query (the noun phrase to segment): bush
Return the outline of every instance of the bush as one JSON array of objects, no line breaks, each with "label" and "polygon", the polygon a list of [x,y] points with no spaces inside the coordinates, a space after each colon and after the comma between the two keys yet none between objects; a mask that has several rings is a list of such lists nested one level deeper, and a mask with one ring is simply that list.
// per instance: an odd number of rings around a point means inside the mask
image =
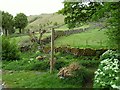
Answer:
[{"label": "bush", "polygon": [[13,60],[19,60],[20,58],[20,52],[17,45],[15,41],[14,42],[12,41],[7,37],[2,36],[2,60],[8,60],[6,61]]},{"label": "bush", "polygon": [[81,60],[79,61],[83,66],[88,67],[97,67],[99,65],[100,61],[101,60]]},{"label": "bush", "polygon": [[101,61],[102,60],[106,59],[110,58],[108,59],[112,58],[116,58],[120,59],[119,56],[120,55],[115,53],[117,52],[110,50],[109,50],[105,52],[100,56]]},{"label": "bush", "polygon": [[101,59],[105,59],[101,61],[99,66],[96,72],[95,71],[94,86],[96,88],[118,88],[117,83],[120,78],[118,75],[119,75],[120,71],[120,65],[119,67],[120,61],[119,62],[118,57],[119,55],[114,52],[110,50],[106,51],[106,52],[102,54]]},{"label": "bush", "polygon": [[45,61],[38,61],[33,64],[32,65],[30,70],[40,70],[45,71],[49,70],[50,64],[49,66],[49,61],[47,60],[43,60]]},{"label": "bush", "polygon": [[69,63],[64,60],[57,60],[55,64],[55,69],[59,70],[61,68],[67,65]]},{"label": "bush", "polygon": [[9,61],[4,61],[2,67],[3,69],[8,70],[36,70],[45,71],[49,69],[49,61],[48,60],[40,61],[37,60],[33,58],[28,59],[30,58],[23,58],[22,60],[16,61],[18,60],[11,61],[7,62]]}]

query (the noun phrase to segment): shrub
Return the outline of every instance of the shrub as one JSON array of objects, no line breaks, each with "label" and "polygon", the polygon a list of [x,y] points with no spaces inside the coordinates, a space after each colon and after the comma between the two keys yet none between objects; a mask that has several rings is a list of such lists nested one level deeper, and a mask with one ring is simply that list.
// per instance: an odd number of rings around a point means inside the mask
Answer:
[{"label": "shrub", "polygon": [[102,60],[110,58],[114,57],[112,58],[118,58],[116,56],[118,55],[114,53],[116,52],[115,51],[109,50],[105,52],[100,56],[101,61]]},{"label": "shrub", "polygon": [[96,88],[118,88],[118,86],[116,85],[118,81],[120,78],[119,76],[118,76],[120,72],[120,67],[119,69],[120,65],[119,67],[120,62],[117,58],[119,55],[114,52],[110,50],[106,51],[106,52],[102,54],[101,59],[105,59],[101,61],[99,66],[96,72],[95,71],[94,86]]},{"label": "shrub", "polygon": [[28,59],[30,58],[23,58],[22,60],[16,61],[18,60],[11,61],[7,62],[9,61],[4,61],[2,67],[3,69],[8,70],[36,70],[45,71],[49,69],[49,61],[48,60],[40,61],[37,60],[33,58]]},{"label": "shrub", "polygon": [[33,64],[32,65],[30,70],[40,70],[44,71],[49,70],[50,64],[49,66],[49,61],[47,60],[43,60],[45,61],[39,61]]},{"label": "shrub", "polygon": [[57,60],[55,64],[55,69],[59,70],[61,68],[67,65],[69,63],[64,60]]},{"label": "shrub", "polygon": [[99,65],[100,61],[101,60],[81,60],[79,61],[83,66],[88,67],[97,67]]},{"label": "shrub", "polygon": [[2,36],[2,60],[8,60],[6,61],[13,60],[19,60],[20,58],[20,52],[17,45],[15,41],[12,41],[7,37]]}]

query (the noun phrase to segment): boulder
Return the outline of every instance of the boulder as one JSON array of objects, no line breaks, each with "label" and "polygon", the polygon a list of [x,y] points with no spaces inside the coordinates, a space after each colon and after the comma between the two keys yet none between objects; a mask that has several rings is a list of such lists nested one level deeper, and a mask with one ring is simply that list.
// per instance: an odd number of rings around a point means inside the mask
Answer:
[{"label": "boulder", "polygon": [[43,60],[47,57],[45,56],[37,56],[36,59],[39,60]]},{"label": "boulder", "polygon": [[74,71],[80,70],[80,65],[78,63],[74,62],[73,63],[66,67],[61,68],[57,75],[59,75],[57,76],[61,78],[62,77],[66,78],[64,77],[74,77]]}]

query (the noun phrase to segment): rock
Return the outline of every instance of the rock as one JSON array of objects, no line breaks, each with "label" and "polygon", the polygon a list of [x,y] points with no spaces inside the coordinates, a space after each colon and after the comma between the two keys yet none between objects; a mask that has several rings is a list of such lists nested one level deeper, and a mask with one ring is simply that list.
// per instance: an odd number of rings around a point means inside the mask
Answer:
[{"label": "rock", "polygon": [[61,69],[60,70],[58,74],[57,74],[60,78],[63,77],[74,77],[73,72],[79,70],[80,70],[80,65],[79,64],[75,62],[76,63],[73,63],[66,67],[64,67]]},{"label": "rock", "polygon": [[13,73],[13,71],[9,71],[9,73]]},{"label": "rock", "polygon": [[36,59],[39,60],[43,60],[47,57],[45,56],[37,56]]},{"label": "rock", "polygon": [[39,60],[43,60],[45,58],[42,56],[37,56],[36,59]]}]

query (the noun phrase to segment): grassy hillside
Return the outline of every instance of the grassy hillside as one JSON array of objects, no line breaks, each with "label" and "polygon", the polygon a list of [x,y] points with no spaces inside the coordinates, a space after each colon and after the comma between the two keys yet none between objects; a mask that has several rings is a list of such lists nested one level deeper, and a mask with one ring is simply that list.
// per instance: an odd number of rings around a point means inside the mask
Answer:
[{"label": "grassy hillside", "polygon": [[44,27],[42,28],[46,27],[51,26],[55,24],[57,21],[57,24],[62,25],[60,24],[64,24],[64,16],[63,15],[59,15],[59,14],[54,13],[52,14],[48,14],[34,15],[28,16],[28,19],[29,23],[27,27],[25,28],[29,29],[27,28],[34,29],[39,29],[40,25],[40,24]]},{"label": "grassy hillside", "polygon": [[67,46],[68,45],[72,47],[87,48],[109,48],[108,45],[108,39],[106,33],[105,35],[105,30],[98,31],[98,29],[94,29],[86,32],[83,32],[78,34],[74,34],[69,36],[64,36],[59,38],[55,40],[55,46]]},{"label": "grassy hillside", "polygon": [[76,27],[72,29],[70,29],[66,26],[68,25],[64,25],[60,27],[55,29],[56,30],[62,31],[69,30],[79,29],[84,28],[88,28],[90,26],[88,24],[84,24],[84,25],[79,26],[81,27]]}]

